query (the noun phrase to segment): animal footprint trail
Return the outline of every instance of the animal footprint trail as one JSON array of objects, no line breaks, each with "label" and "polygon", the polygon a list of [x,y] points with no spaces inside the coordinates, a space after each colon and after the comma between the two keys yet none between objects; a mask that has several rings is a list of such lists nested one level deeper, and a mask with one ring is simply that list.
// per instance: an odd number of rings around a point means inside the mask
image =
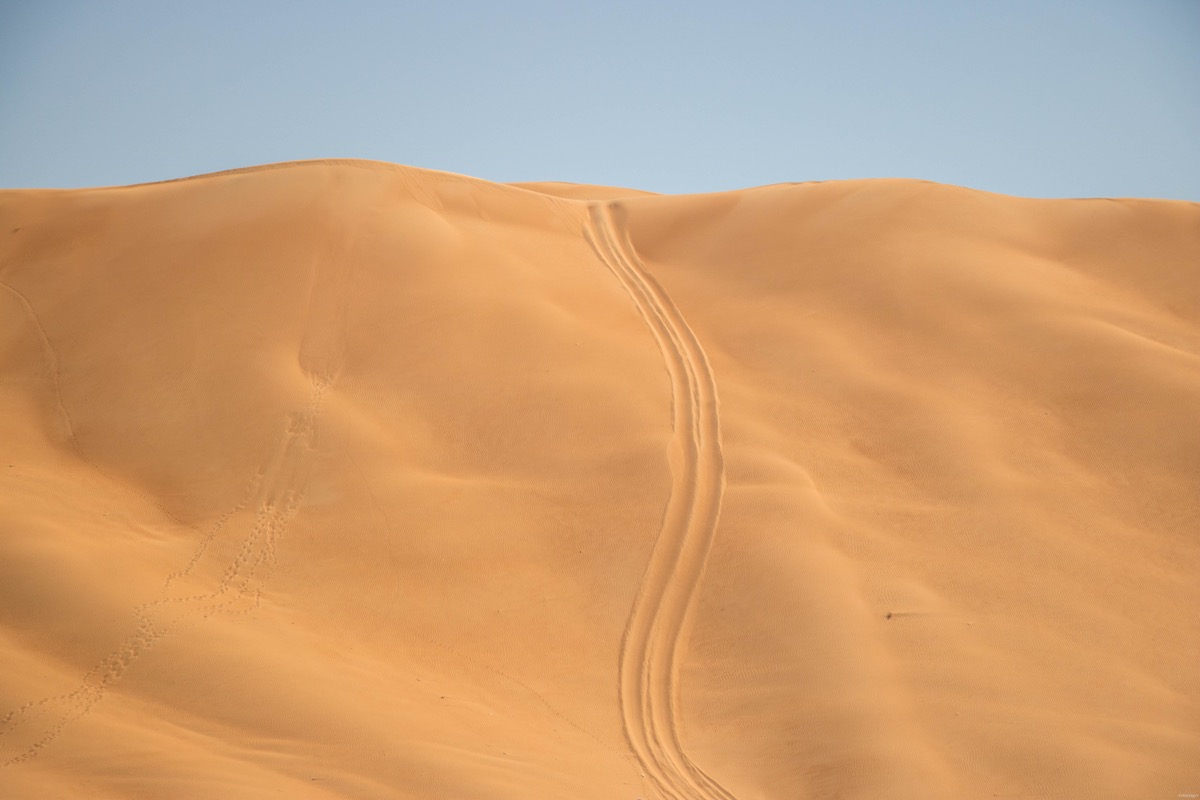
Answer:
[{"label": "animal footprint trail", "polygon": [[[300,347],[301,368],[310,378],[309,396],[301,408],[289,414],[280,443],[263,469],[252,479],[242,502],[214,522],[202,537],[186,564],[166,577],[158,598],[133,608],[133,631],[106,657],[87,671],[73,691],[28,702],[0,716],[0,768],[12,767],[35,758],[70,725],[88,714],[135,662],[163,638],[180,633],[218,614],[248,614],[260,606],[264,584],[277,563],[278,543],[301,506],[313,466],[320,418],[328,395],[340,374],[345,336],[346,276],[339,270],[329,279],[314,261],[309,306],[309,331]],[[201,561],[216,558],[212,551],[219,535],[239,514],[254,507],[254,521],[234,551],[234,555],[214,579],[195,576]],[[187,580],[190,593],[180,597],[176,585]],[[332,253],[321,260],[332,261]]]},{"label": "animal footprint trail", "polygon": [[687,643],[687,629],[717,526],[724,485],[724,473],[716,385],[706,354],[682,314],[639,259],[625,230],[619,204],[589,204],[590,224],[585,233],[596,254],[626,290],[659,345],[671,381],[673,429],[669,455],[672,477],[671,491],[662,524],[624,632],[619,658],[619,695],[626,738],[641,767],[660,794],[671,800],[734,800],[733,796],[690,759],[683,747],[680,733],[679,676]]},{"label": "animal footprint trail", "polygon": [[[70,692],[33,701],[0,716],[0,768],[13,766],[34,759],[72,723],[87,715],[137,659],[165,637],[174,635],[219,613],[248,613],[259,605],[264,584],[276,562],[278,540],[300,507],[308,477],[321,408],[334,376],[314,377],[312,393],[304,410],[291,414],[283,440],[265,471],[251,482],[247,499],[221,517],[209,528],[186,565],[166,578],[159,598],[134,608],[134,630],[108,656],[85,673],[78,686]],[[252,504],[255,508],[255,519],[231,559],[209,589],[178,597],[174,586],[193,574],[229,521]]]}]

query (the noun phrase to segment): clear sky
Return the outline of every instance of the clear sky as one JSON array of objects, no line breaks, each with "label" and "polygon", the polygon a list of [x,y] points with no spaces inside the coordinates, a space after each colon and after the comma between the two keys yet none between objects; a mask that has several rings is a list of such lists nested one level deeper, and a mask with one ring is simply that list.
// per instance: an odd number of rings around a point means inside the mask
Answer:
[{"label": "clear sky", "polygon": [[354,2],[174,0],[0,0],[0,187],[69,187],[143,182],[274,161],[327,157],[369,158],[463,173],[495,181],[550,180],[613,184],[666,192],[715,191],[777,182],[866,177],[915,177],[1024,196],[1140,196],[1200,200],[1200,0],[944,0],[828,2],[521,2]]}]

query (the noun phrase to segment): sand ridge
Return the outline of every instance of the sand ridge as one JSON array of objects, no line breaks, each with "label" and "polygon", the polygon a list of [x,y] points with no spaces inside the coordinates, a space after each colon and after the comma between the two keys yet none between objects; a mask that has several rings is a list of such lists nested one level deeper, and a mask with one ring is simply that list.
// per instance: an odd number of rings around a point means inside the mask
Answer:
[{"label": "sand ridge", "polygon": [[325,160],[262,166],[128,188],[0,191],[0,795],[7,797],[407,797],[754,798],[1027,796],[1156,797],[1195,791],[1200,750],[1200,645],[1197,524],[1200,520],[1200,206],[1143,200],[1024,200],[912,180],[832,181],[683,197],[561,183],[502,184],[378,162]]}]

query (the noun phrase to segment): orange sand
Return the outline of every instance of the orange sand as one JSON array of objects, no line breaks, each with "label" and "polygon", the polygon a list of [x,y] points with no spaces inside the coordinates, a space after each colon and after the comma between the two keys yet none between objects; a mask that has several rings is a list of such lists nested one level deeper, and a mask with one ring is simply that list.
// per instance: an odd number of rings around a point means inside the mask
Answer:
[{"label": "orange sand", "polygon": [[675,196],[555,183],[508,186],[385,163],[333,161],[285,164],[157,184],[94,190],[0,192],[0,798],[561,798],[698,800],[840,798],[1174,798],[1200,789],[1200,205],[1162,200],[1023,200],[898,179],[783,185],[714,195]]}]

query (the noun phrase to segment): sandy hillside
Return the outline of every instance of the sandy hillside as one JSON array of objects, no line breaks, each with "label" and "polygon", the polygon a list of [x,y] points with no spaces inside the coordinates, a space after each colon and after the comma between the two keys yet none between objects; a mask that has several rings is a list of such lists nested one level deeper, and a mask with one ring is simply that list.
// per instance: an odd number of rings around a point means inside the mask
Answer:
[{"label": "sandy hillside", "polygon": [[510,186],[372,162],[304,162],[120,189],[0,192],[0,798],[347,798],[735,800],[829,798],[1177,798],[1200,788],[1200,205],[1157,201],[1031,201],[912,181],[813,182],[694,197],[552,183]]}]

